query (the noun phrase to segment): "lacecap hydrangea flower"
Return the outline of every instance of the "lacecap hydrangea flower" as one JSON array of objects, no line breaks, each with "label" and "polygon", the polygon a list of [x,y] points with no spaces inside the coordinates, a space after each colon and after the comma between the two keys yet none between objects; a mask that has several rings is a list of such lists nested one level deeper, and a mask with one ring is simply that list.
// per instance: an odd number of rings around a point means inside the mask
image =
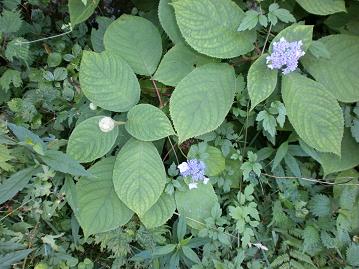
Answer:
[{"label": "lacecap hydrangea flower", "polygon": [[205,177],[205,165],[203,161],[195,159],[191,159],[186,162],[183,162],[179,165],[178,166],[181,176],[191,178],[191,182],[188,185],[190,190],[198,187],[198,182],[204,182],[202,183],[207,184],[210,178]]},{"label": "lacecap hydrangea flower", "polygon": [[303,56],[305,53],[301,48],[303,44],[302,41],[297,41],[289,42],[283,37],[277,42],[273,42],[273,50],[272,54],[266,57],[266,61],[268,68],[273,69],[281,69],[283,74],[285,75],[291,72],[295,71],[298,66],[298,62],[299,58]]},{"label": "lacecap hydrangea flower", "polygon": [[100,119],[99,123],[99,127],[102,132],[109,132],[113,130],[115,126],[115,121],[110,117],[104,117]]}]

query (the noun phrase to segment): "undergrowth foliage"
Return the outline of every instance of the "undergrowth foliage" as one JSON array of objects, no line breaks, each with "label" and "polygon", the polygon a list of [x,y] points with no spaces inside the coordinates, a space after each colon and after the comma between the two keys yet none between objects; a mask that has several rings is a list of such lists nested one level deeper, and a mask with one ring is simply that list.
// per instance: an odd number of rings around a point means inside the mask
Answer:
[{"label": "undergrowth foliage", "polygon": [[0,268],[79,268],[190,268],[194,269],[281,268],[358,268],[359,262],[359,2],[355,0],[135,0],[129,1],[85,0],[54,1],[46,0],[1,0],[0,31],[0,235]]}]

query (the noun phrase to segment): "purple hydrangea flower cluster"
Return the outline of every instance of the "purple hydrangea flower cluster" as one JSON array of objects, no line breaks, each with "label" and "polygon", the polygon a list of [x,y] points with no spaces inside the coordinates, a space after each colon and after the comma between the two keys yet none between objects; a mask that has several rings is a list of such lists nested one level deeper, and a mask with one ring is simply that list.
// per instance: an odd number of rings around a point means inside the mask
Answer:
[{"label": "purple hydrangea flower cluster", "polygon": [[277,42],[273,42],[273,50],[272,54],[266,57],[266,61],[267,65],[270,69],[282,69],[282,73],[285,75],[296,70],[298,63],[299,58],[303,56],[306,53],[300,48],[303,44],[302,41],[289,42],[283,37]]},{"label": "purple hydrangea flower cluster", "polygon": [[178,164],[178,168],[180,171],[181,176],[185,177],[189,177],[193,180],[192,181],[189,185],[189,189],[197,188],[198,182],[202,181],[205,184],[207,184],[209,180],[205,175],[205,165],[203,161],[195,159],[191,159],[193,160],[189,160],[186,162],[182,162],[179,166]]}]

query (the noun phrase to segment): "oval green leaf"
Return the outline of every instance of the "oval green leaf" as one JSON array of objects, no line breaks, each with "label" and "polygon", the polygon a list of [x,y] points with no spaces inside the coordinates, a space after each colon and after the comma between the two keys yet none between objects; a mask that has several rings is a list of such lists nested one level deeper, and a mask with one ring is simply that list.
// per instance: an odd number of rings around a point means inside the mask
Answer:
[{"label": "oval green leaf", "polygon": [[282,95],[287,111],[288,118],[295,130],[305,143],[322,152],[331,152],[340,156],[341,150],[341,144],[344,128],[344,122],[341,108],[333,95],[325,89],[323,85],[317,82],[298,74],[294,73],[283,77],[282,86]]},{"label": "oval green leaf", "polygon": [[267,54],[264,54],[258,58],[251,66],[248,73],[247,83],[248,91],[249,96],[251,100],[251,111],[258,104],[266,99],[272,94],[275,89],[277,82],[277,78],[278,70],[272,70],[267,67],[266,60]]},{"label": "oval green leaf", "polygon": [[103,159],[92,166],[89,170],[93,176],[91,177],[81,177],[76,186],[76,190],[78,202],[78,212],[77,216],[80,224],[86,236],[112,230],[127,223],[131,219],[133,212],[125,206],[123,202],[118,197],[114,189],[112,178],[112,173],[114,166],[115,160],[114,156],[109,158]]},{"label": "oval green leaf", "polygon": [[156,203],[163,191],[166,181],[166,174],[164,166],[160,156],[155,146],[149,142],[144,142],[134,139],[130,139],[121,149],[117,156],[113,174],[113,179],[116,192],[118,196],[126,205],[140,216],[142,216]]},{"label": "oval green leaf", "polygon": [[331,56],[329,59],[323,58],[317,58],[309,54],[302,58],[302,62],[307,71],[319,82],[325,86],[339,101],[349,103],[359,101],[359,89],[358,91],[359,79],[358,73],[359,67],[359,37],[347,35],[330,35],[319,40],[325,45]]},{"label": "oval green leaf", "polygon": [[170,121],[164,113],[158,108],[149,104],[139,104],[134,107],[128,112],[127,116],[128,120],[127,121],[125,127],[128,133],[134,137],[139,140],[146,141],[154,141],[175,134]]},{"label": "oval green leaf", "polygon": [[99,127],[99,122],[104,116],[97,116],[88,119],[84,121],[77,125],[70,135],[67,147],[67,154],[71,157],[78,161],[83,163],[90,162],[101,157],[110,151],[116,141],[118,134],[118,125],[112,131],[108,132],[102,132]]},{"label": "oval green leaf", "polygon": [[136,76],[130,67],[120,56],[111,54],[107,52],[98,53],[86,51],[84,51],[81,64],[80,73],[80,80],[81,88],[87,98],[95,104],[107,110],[118,112],[128,111],[132,107],[139,101],[140,95],[140,87]]},{"label": "oval green leaf", "polygon": [[316,1],[310,0],[296,0],[296,1],[303,9],[312,14],[321,15],[326,15],[333,14],[339,12],[344,12],[346,11],[345,4],[344,0],[314,0]]},{"label": "oval green leaf", "polygon": [[104,45],[106,50],[119,55],[128,62],[136,74],[151,76],[155,72],[162,55],[162,42],[160,34],[157,28],[149,21],[141,17],[128,15],[122,15],[122,16],[109,25],[105,33],[104,38]]},{"label": "oval green leaf", "polygon": [[355,167],[359,164],[359,145],[351,135],[349,129],[345,129],[342,141],[341,148],[341,155],[340,157],[331,153],[327,153],[317,152],[313,149],[307,147],[301,144],[303,149],[308,154],[322,165],[324,172],[325,176],[336,172],[345,171]]},{"label": "oval green leaf", "polygon": [[309,48],[312,42],[313,29],[313,25],[306,25],[294,24],[286,28],[277,34],[275,38],[272,41],[269,49],[270,53],[272,51],[272,47],[274,42],[278,42],[282,37],[286,39],[288,42],[299,41],[301,40],[303,42],[302,49],[306,52]]},{"label": "oval green leaf", "polygon": [[232,105],[234,98],[236,86],[236,80],[233,68],[226,64],[207,64],[194,70],[179,82],[170,99],[170,114],[179,137],[179,143],[193,137],[198,136],[216,129],[224,120]]},{"label": "oval green leaf", "polygon": [[178,211],[182,216],[186,217],[186,221],[189,226],[196,229],[200,229],[206,227],[200,223],[205,223],[205,219],[211,217],[211,210],[218,201],[217,197],[211,184],[198,184],[198,188],[189,190],[181,191],[177,191],[175,194],[175,198]]},{"label": "oval green leaf", "polygon": [[244,17],[244,13],[239,6],[230,0],[182,0],[171,3],[174,6],[177,23],[182,34],[188,44],[199,52],[212,57],[221,58],[231,58],[245,54],[252,50],[255,39],[255,33],[250,31],[238,32],[237,29],[241,21]]},{"label": "oval green leaf", "polygon": [[172,42],[176,44],[185,42],[178,27],[175,16],[173,7],[169,3],[173,2],[170,0],[160,0],[158,8],[158,15],[161,26]]},{"label": "oval green leaf", "polygon": [[214,59],[200,54],[196,52],[186,45],[184,44],[177,44],[166,53],[163,58],[155,74],[154,75],[154,79],[160,81],[160,82],[170,86],[175,86],[188,74],[195,69],[195,68],[214,61]]},{"label": "oval green leaf", "polygon": [[160,197],[158,201],[140,218],[141,221],[148,229],[160,226],[166,223],[167,220],[172,217],[173,213],[175,212],[176,206],[175,201],[173,196],[165,193],[163,193]]},{"label": "oval green leaf", "polygon": [[85,21],[86,20],[92,15],[96,8],[99,2],[99,0],[89,0],[86,5],[80,0],[70,0],[68,1],[68,5],[70,16],[71,26],[73,27],[78,24]]}]

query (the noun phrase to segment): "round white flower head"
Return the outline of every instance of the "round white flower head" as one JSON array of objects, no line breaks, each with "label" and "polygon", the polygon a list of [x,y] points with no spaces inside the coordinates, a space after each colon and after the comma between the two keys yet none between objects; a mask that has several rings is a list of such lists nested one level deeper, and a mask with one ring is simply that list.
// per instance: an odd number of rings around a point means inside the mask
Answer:
[{"label": "round white flower head", "polygon": [[115,124],[114,120],[110,117],[103,117],[99,122],[99,127],[102,132],[109,132],[113,130],[115,126]]},{"label": "round white flower head", "polygon": [[193,189],[195,189],[199,187],[196,185],[199,185],[195,182],[191,182],[193,183],[189,183],[188,186],[190,190]]},{"label": "round white flower head", "polygon": [[181,174],[185,173],[188,169],[189,171],[189,164],[188,166],[187,162],[182,162],[179,166],[178,164],[178,169],[179,169]]},{"label": "round white flower head", "polygon": [[90,109],[94,111],[95,109],[96,111],[97,107],[94,103],[90,103],[89,106]]},{"label": "round white flower head", "polygon": [[206,184],[209,182],[209,178],[205,177],[203,179],[203,183]]}]

